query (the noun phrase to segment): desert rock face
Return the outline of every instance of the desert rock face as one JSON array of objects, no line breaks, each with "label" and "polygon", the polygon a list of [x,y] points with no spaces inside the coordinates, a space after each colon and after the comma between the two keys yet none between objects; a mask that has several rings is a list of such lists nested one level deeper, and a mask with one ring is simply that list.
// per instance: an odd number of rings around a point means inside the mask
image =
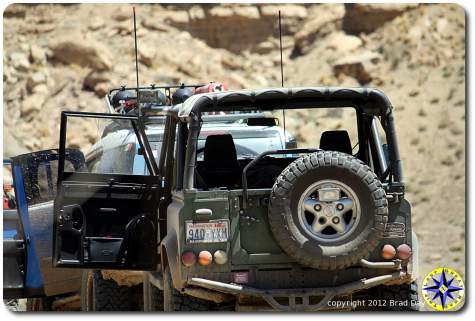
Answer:
[{"label": "desert rock face", "polygon": [[[327,4],[317,5],[147,5],[137,5],[140,80],[141,84],[222,81],[232,88],[280,86],[280,60],[277,21],[278,10],[282,10],[285,85],[290,86],[366,86],[377,87],[385,92],[393,103],[407,189],[407,199],[411,201],[414,227],[419,237],[420,248],[421,276],[438,266],[449,266],[465,274],[465,16],[462,7],[448,4],[436,5]],[[135,85],[132,10],[128,5],[89,4],[73,5],[43,5],[10,5],[4,13],[4,157],[12,156],[23,152],[58,147],[60,110],[107,111],[102,97],[107,90],[127,84]],[[325,114],[317,118],[313,115],[288,113],[287,129],[297,137],[301,145],[315,145],[320,138],[316,133],[319,127],[346,128],[352,119],[338,113]],[[77,135],[75,144],[88,143],[88,135]],[[93,127],[83,126],[77,128],[77,133],[84,133]]]}]

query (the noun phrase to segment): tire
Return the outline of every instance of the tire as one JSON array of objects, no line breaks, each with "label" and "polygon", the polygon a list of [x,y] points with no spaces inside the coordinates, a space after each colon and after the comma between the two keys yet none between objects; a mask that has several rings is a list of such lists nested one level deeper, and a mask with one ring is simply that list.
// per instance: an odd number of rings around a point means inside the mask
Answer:
[{"label": "tire", "polygon": [[157,311],[164,311],[164,295],[163,291],[158,288],[149,281],[149,274],[145,272],[144,276],[143,287],[143,291],[144,299],[143,297],[144,305],[144,311],[148,312]]},{"label": "tire", "polygon": [[28,298],[26,301],[26,311],[36,311],[34,312],[43,311],[53,311],[52,308],[52,300],[48,297],[42,297],[40,298]]},{"label": "tire", "polygon": [[171,272],[168,266],[165,269],[163,278],[164,286],[163,296],[164,296],[164,312],[185,311],[209,311],[210,307],[210,302],[203,300],[183,294],[182,294],[173,287]]},{"label": "tire", "polygon": [[375,287],[369,290],[369,296],[371,300],[380,300],[385,304],[378,307],[371,309],[378,311],[419,311],[420,307],[418,303],[418,288],[416,282],[411,282],[413,283],[407,284],[387,286],[383,285]]},{"label": "tire", "polygon": [[87,271],[83,272],[83,275],[81,291],[81,305],[82,311],[128,311],[137,310],[135,307],[136,299],[133,287],[119,286],[112,280],[107,280],[103,279],[100,269],[95,271]]},{"label": "tire", "polygon": [[[268,216],[271,230],[276,241],[287,254],[305,267],[326,270],[339,270],[357,264],[362,258],[366,258],[376,247],[381,239],[387,221],[388,205],[384,189],[374,172],[363,162],[352,156],[341,152],[325,151],[319,151],[304,156],[291,163],[278,177],[273,187],[270,200]],[[325,229],[316,234],[310,230],[309,223],[305,223],[308,214],[307,208],[303,209],[303,201],[317,202],[325,208],[319,215],[327,210],[327,204],[336,204],[336,208],[343,205],[338,203],[343,200],[343,191],[347,193],[352,205],[350,210],[346,210],[350,217],[348,225],[350,229],[340,234],[335,230],[335,236],[324,235]],[[318,186],[319,182],[324,185],[333,184],[339,188],[339,200],[328,203],[316,199],[312,186]],[[328,220],[324,217],[322,221],[329,225],[333,219],[330,215],[336,215],[336,209],[330,209]],[[304,198],[310,192],[308,199]],[[315,221],[319,216],[314,216]]]}]

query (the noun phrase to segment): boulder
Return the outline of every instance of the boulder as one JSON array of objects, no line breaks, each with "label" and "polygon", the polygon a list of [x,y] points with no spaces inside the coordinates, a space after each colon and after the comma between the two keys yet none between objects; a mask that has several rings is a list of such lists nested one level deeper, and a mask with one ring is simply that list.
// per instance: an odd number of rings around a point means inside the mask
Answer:
[{"label": "boulder", "polygon": [[46,63],[46,50],[37,45],[33,44],[30,46],[30,50],[29,57],[31,62],[35,64],[40,64],[42,65]]},{"label": "boulder", "polygon": [[152,47],[142,46],[138,48],[138,57],[139,61],[148,67],[152,66],[154,62],[156,54],[156,52]]},{"label": "boulder", "polygon": [[20,71],[28,71],[30,67],[30,63],[26,54],[19,52],[15,52],[10,55],[10,60],[14,68]]},{"label": "boulder", "polygon": [[392,20],[406,11],[414,8],[418,6],[418,4],[359,4],[345,4],[345,15],[343,21],[343,30],[349,34],[370,33],[380,27],[387,22]]},{"label": "boulder", "polygon": [[379,54],[372,52],[364,52],[347,56],[346,56],[336,62],[333,66],[333,71],[335,76],[338,77],[342,74],[348,76],[355,78],[359,83],[361,85],[365,85],[372,81],[373,77],[371,73],[376,69],[376,64],[381,60],[381,56]]},{"label": "boulder", "polygon": [[340,4],[323,4],[318,6],[312,16],[316,17],[308,21],[303,25],[300,31],[296,33],[295,37],[294,54],[306,54],[311,48],[316,39],[323,37],[334,31],[341,23],[345,13],[344,5]]},{"label": "boulder", "polygon": [[45,84],[46,82],[46,77],[45,73],[41,72],[36,72],[32,74],[31,74],[27,79],[26,85],[29,92],[33,92],[35,87],[36,87],[41,84]]},{"label": "boulder", "polygon": [[21,114],[21,117],[26,117],[27,119],[31,119],[33,115],[40,111],[44,104],[46,100],[46,94],[36,93],[31,95],[30,95],[22,102],[20,110]]},{"label": "boulder", "polygon": [[289,4],[287,5],[265,5],[261,6],[260,10],[262,17],[277,17],[280,9],[282,18],[288,18],[305,19],[307,16],[307,9],[301,5]]},{"label": "boulder", "polygon": [[66,64],[76,64],[83,67],[89,67],[95,70],[110,70],[112,65],[111,60],[111,55],[108,49],[104,46],[96,41],[81,34],[76,33],[74,34],[68,34],[67,36],[57,39],[53,39],[48,46],[52,53],[52,58]]},{"label": "boulder", "polygon": [[363,42],[360,38],[356,36],[348,35],[342,32],[334,33],[328,38],[328,47],[338,52],[350,52],[362,46]]}]

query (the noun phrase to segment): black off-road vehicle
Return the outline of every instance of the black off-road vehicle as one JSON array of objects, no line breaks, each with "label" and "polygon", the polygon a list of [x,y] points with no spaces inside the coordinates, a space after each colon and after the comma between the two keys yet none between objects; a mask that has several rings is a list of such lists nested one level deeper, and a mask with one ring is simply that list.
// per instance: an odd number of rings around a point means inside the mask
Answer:
[{"label": "black off-road vehicle", "polygon": [[[347,300],[359,298],[358,309],[415,310],[418,305],[415,284],[417,265],[417,242],[411,227],[410,204],[404,199],[404,185],[391,104],[382,92],[368,88],[291,88],[235,91],[194,95],[181,104],[163,111],[166,118],[160,157],[157,165],[139,117],[98,114],[92,116],[129,124],[134,130],[150,176],[109,173],[98,174],[68,169],[64,162],[66,128],[69,117],[80,117],[81,113],[63,113],[60,145],[58,195],[55,202],[55,231],[54,264],[59,267],[139,270],[146,271],[144,283],[144,305],[146,310],[180,311],[185,310],[255,310],[312,311],[323,309],[356,308]],[[356,112],[358,150],[356,154],[346,130],[322,132],[319,147],[271,149],[257,155],[237,156],[233,135],[222,131],[207,135],[204,147],[198,146],[205,112],[264,111],[312,109],[350,108]]]}]

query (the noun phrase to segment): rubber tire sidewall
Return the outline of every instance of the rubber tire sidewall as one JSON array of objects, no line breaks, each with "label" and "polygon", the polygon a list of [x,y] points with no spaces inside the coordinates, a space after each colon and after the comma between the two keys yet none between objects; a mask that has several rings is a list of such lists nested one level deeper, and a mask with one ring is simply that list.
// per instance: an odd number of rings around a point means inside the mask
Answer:
[{"label": "rubber tire sidewall", "polygon": [[[275,239],[284,251],[302,265],[309,267],[327,270],[335,270],[344,268],[358,263],[361,258],[367,257],[380,241],[384,227],[384,222],[387,218],[387,203],[382,186],[376,176],[368,166],[354,157],[343,153],[322,151],[302,157],[290,164],[281,174],[273,187],[269,209],[269,222]],[[299,220],[298,206],[301,196],[310,185],[321,180],[333,180],[341,182],[351,188],[359,200],[360,210],[360,218],[352,233],[342,240],[323,242],[311,237]],[[375,190],[384,196],[381,200],[374,200]],[[383,210],[377,207],[383,203]],[[290,182],[289,178],[294,178]]]}]

